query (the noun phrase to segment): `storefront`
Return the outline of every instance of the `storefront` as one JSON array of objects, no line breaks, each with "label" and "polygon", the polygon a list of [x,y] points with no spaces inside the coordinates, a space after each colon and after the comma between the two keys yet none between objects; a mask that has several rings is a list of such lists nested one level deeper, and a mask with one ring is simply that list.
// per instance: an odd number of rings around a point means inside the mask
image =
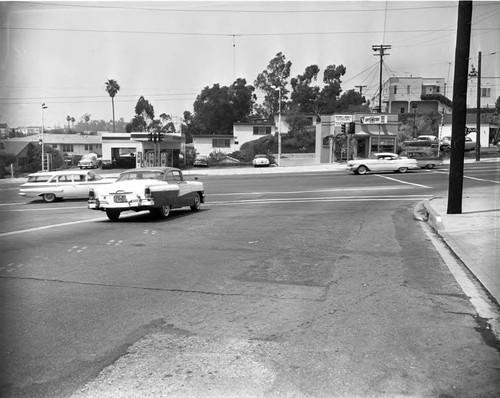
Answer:
[{"label": "storefront", "polygon": [[150,141],[149,133],[145,132],[135,132],[129,133],[102,133],[102,157],[103,161],[111,161],[113,165],[127,164],[127,167],[135,167],[139,168],[143,167],[166,166],[180,167],[182,157],[181,153],[183,141],[181,135],[172,133],[162,134],[162,138],[160,142],[156,142]]},{"label": "storefront", "polygon": [[[395,153],[397,148],[398,115],[386,114],[356,114],[352,115],[331,115],[321,116],[321,122],[316,127],[316,160],[320,163],[328,163],[340,161],[353,158],[368,158],[372,153],[381,152],[388,152]],[[354,123],[354,129],[351,130],[341,126],[347,123]]]}]

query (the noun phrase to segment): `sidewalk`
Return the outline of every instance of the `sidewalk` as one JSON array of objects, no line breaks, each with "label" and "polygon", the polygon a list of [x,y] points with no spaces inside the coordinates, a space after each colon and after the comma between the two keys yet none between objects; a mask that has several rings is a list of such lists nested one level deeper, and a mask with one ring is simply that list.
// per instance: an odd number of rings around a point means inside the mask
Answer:
[{"label": "sidewalk", "polygon": [[437,197],[425,202],[424,205],[428,212],[428,222],[444,240],[452,250],[475,276],[495,300],[500,304],[500,183],[490,188],[484,188],[464,191],[462,198],[462,214],[447,214],[448,197]]}]

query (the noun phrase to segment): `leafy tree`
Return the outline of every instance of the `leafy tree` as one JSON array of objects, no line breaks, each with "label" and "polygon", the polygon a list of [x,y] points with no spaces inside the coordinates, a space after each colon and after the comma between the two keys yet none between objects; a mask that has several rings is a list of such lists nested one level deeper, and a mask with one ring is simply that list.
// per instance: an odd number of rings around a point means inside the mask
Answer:
[{"label": "leafy tree", "polygon": [[495,104],[495,109],[497,114],[500,114],[500,96],[499,96],[496,101]]},{"label": "leafy tree", "polygon": [[147,131],[155,125],[154,120],[154,107],[141,95],[136,104],[135,109],[135,114],[133,118],[126,128],[127,132],[133,132],[131,131],[140,132]]},{"label": "leafy tree", "polygon": [[337,102],[337,112],[342,113],[367,112],[369,112],[368,106],[364,105],[366,101],[365,97],[358,92],[354,90],[350,90],[343,93],[340,97]]},{"label": "leafy tree", "polygon": [[175,126],[170,115],[166,114],[167,113],[162,113],[160,116],[160,123],[161,121],[160,128],[160,132],[165,133],[175,133],[176,131]]},{"label": "leafy tree", "polygon": [[282,138],[282,144],[283,148],[286,152],[307,151],[309,152],[314,151],[315,143],[315,129],[312,125],[312,121],[302,113],[296,110],[291,110],[287,115],[287,123],[289,127],[289,131],[287,135]]},{"label": "leafy tree", "polygon": [[3,178],[8,172],[7,170],[10,165],[15,163],[16,162],[16,158],[15,154],[9,153],[0,153],[0,178]]},{"label": "leafy tree", "polygon": [[321,91],[319,97],[319,113],[324,114],[334,114],[337,110],[337,101],[342,90],[341,87],[341,82],[340,78],[345,74],[346,68],[342,65],[337,66],[335,65],[328,65],[324,72],[323,81],[325,85]]},{"label": "leafy tree", "polygon": [[246,84],[246,79],[238,79],[229,87],[216,84],[211,87],[205,87],[199,95],[193,105],[194,113],[192,115],[188,112],[184,112],[184,120],[186,123],[186,128],[185,132],[191,135],[204,134],[231,134],[233,129],[233,123],[247,118],[251,113],[255,97],[253,93],[254,87]]},{"label": "leafy tree", "polygon": [[191,112],[187,111],[184,111],[183,117],[182,130],[186,138],[186,143],[190,143],[193,141],[192,138],[193,135],[196,135],[196,129],[195,125],[194,116]]},{"label": "leafy tree", "polygon": [[115,115],[114,102],[114,98],[117,93],[120,89],[120,87],[117,81],[113,79],[110,79],[105,83],[106,87],[106,91],[109,95],[111,98],[112,102],[113,132],[114,134],[115,132]]},{"label": "leafy tree", "polygon": [[306,69],[303,75],[299,75],[295,78],[290,79],[292,88],[291,99],[292,103],[298,112],[307,113],[311,113],[318,114],[318,100],[320,89],[318,86],[311,86],[312,83],[316,81],[319,71],[319,67],[316,65],[309,65]]},{"label": "leafy tree", "polygon": [[291,61],[286,61],[286,57],[280,51],[269,63],[266,70],[265,70],[258,75],[254,83],[255,87],[261,90],[265,93],[263,104],[265,116],[268,117],[278,112],[279,106],[279,88],[281,89],[282,111],[283,109],[283,105],[288,99],[289,90],[286,89],[287,79],[290,77]]}]

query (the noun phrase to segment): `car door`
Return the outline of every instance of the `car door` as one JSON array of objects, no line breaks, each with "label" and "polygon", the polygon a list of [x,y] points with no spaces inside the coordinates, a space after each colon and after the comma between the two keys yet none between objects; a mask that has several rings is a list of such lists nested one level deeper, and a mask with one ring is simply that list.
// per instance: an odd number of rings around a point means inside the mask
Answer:
[{"label": "car door", "polygon": [[64,186],[64,197],[69,198],[82,198],[88,196],[88,192],[89,184],[86,180],[86,173],[77,173],[73,174],[64,176],[67,177]]},{"label": "car door", "polygon": [[384,171],[391,167],[391,165],[387,163],[390,162],[381,156],[376,159],[375,158],[373,162],[370,166],[372,171]]},{"label": "car door", "polygon": [[179,187],[179,195],[177,205],[182,206],[187,206],[193,204],[193,196],[194,194],[191,188],[191,186],[188,182],[184,180],[182,173],[178,170],[173,170],[172,172],[174,179]]}]

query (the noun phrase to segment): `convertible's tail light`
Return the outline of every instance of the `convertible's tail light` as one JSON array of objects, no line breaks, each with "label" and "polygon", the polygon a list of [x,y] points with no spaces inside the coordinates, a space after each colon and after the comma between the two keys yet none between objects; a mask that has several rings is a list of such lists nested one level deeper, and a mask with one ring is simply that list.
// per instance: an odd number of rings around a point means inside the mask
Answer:
[{"label": "convertible's tail light", "polygon": [[151,197],[151,190],[149,186],[145,187],[145,189],[144,194],[146,199],[150,199]]},{"label": "convertible's tail light", "polygon": [[93,188],[90,188],[89,191],[89,200],[94,200],[95,198],[95,192]]}]

